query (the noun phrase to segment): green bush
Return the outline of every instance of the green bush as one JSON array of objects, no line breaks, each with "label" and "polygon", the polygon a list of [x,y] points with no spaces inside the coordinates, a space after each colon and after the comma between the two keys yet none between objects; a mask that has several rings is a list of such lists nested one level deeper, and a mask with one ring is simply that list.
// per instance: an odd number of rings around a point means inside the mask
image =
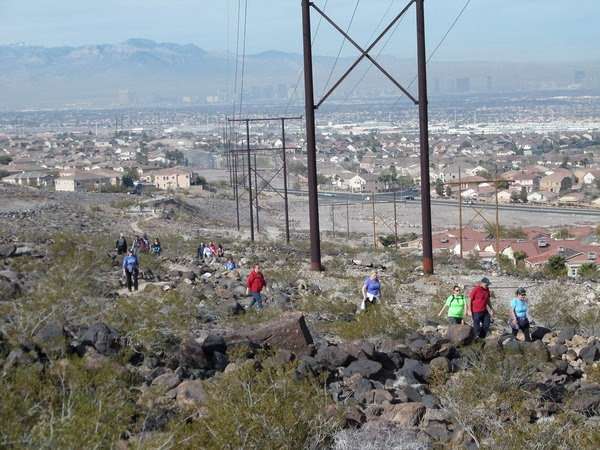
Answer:
[{"label": "green bush", "polygon": [[0,388],[0,424],[0,448],[59,448],[63,449],[90,448],[112,448],[122,433],[126,431],[134,411],[134,400],[130,386],[132,380],[126,375],[117,375],[109,363],[97,370],[92,371],[85,369],[81,361],[64,360],[45,371],[37,371],[30,367],[12,369],[3,378]]},{"label": "green bush", "polygon": [[292,367],[266,367],[258,372],[252,364],[245,364],[233,372],[219,376],[206,383],[206,391],[208,398],[206,404],[206,416],[198,420],[188,421],[182,420],[181,424],[172,428],[175,437],[173,448],[184,449],[288,449],[326,448],[333,435],[340,427],[339,416],[326,413],[332,401],[324,388],[314,380],[295,381]]},{"label": "green bush", "polygon": [[554,255],[549,258],[545,266],[544,271],[547,276],[554,278],[561,278],[567,276],[567,268],[565,263],[566,261],[564,257],[559,255]]},{"label": "green bush", "polygon": [[368,308],[367,310],[356,315],[353,321],[339,321],[328,325],[328,330],[337,335],[342,339],[351,340],[365,339],[375,337],[384,337],[394,339],[398,339],[404,337],[408,331],[415,328],[415,322],[411,314],[404,310],[401,314],[396,313],[392,308],[383,304],[375,304]]}]

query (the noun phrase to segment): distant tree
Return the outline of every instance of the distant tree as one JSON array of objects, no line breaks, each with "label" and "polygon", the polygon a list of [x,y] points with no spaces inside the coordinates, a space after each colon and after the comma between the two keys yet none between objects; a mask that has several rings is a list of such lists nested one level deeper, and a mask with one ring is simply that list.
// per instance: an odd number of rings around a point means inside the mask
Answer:
[{"label": "distant tree", "polygon": [[10,172],[3,170],[0,169],[0,178],[3,178],[10,175]]},{"label": "distant tree", "polygon": [[562,160],[562,162],[560,166],[561,168],[566,169],[569,167],[569,157],[566,155],[565,155]]},{"label": "distant tree", "polygon": [[524,187],[522,187],[520,193],[520,201],[523,203],[527,203],[528,201],[528,196],[527,189]]},{"label": "distant tree", "polygon": [[571,177],[565,177],[561,182],[560,190],[560,194],[564,194],[568,192],[572,189],[573,183]]},{"label": "distant tree", "polygon": [[299,161],[293,161],[288,164],[288,171],[290,174],[301,175],[306,175],[307,173],[307,167],[303,162]]},{"label": "distant tree", "polygon": [[600,225],[597,225],[595,229],[595,234],[599,239],[600,237]]},{"label": "distant tree", "polygon": [[512,191],[510,197],[510,202],[513,203],[519,203],[520,201],[520,193],[516,191]]},{"label": "distant tree", "polygon": [[435,191],[438,196],[442,197],[444,193],[444,185],[443,181],[439,178],[437,178],[435,184]]},{"label": "distant tree", "polygon": [[132,169],[130,168],[125,171],[123,176],[122,179],[122,184],[127,187],[133,187],[135,181],[139,180],[139,176],[136,169]]},{"label": "distant tree", "polygon": [[445,192],[445,196],[447,197],[451,197],[452,195],[452,190],[451,186],[447,185],[449,186],[446,186]]},{"label": "distant tree", "polygon": [[562,228],[556,233],[555,238],[558,239],[564,240],[565,239],[569,239],[573,237],[567,228]]},{"label": "distant tree", "polygon": [[191,181],[191,184],[194,185],[199,186],[203,186],[203,187],[208,185],[206,178],[197,174],[195,174]]},{"label": "distant tree", "polygon": [[13,160],[12,157],[11,157],[7,155],[0,155],[0,165],[7,165]]},{"label": "distant tree", "polygon": [[320,185],[325,185],[330,183],[330,178],[322,174],[317,174],[317,184]]},{"label": "distant tree", "polygon": [[548,275],[555,278],[562,277],[566,276],[567,272],[567,268],[565,263],[566,261],[564,257],[560,255],[554,255],[549,258],[547,264],[546,262],[545,270]]},{"label": "distant tree", "polygon": [[521,263],[527,258],[527,254],[523,251],[519,251],[521,250],[514,252],[514,258],[517,265]]},{"label": "distant tree", "polygon": [[184,154],[179,150],[169,150],[164,153],[166,154],[165,155],[166,159],[179,165],[186,165],[187,161]]},{"label": "distant tree", "polygon": [[598,266],[594,263],[585,263],[581,265],[578,271],[578,275],[581,279],[585,280],[594,281],[598,280],[600,277],[600,273],[598,270]]}]

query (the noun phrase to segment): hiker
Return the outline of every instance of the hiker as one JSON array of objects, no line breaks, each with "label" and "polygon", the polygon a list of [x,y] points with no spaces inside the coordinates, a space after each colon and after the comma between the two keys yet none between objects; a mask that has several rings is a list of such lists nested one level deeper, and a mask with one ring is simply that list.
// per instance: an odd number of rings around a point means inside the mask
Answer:
[{"label": "hiker", "polygon": [[213,242],[211,242],[209,246],[209,247],[211,251],[213,256],[218,256],[218,249],[215,243]]},{"label": "hiker", "polygon": [[138,256],[140,249],[141,238],[137,235],[136,235],[133,241],[132,246],[130,250],[133,254],[134,256]]},{"label": "hiker", "polygon": [[466,300],[464,295],[460,286],[454,285],[452,293],[446,300],[444,305],[437,316],[441,317],[443,313],[446,308],[448,309],[448,320],[449,324],[462,324],[464,321],[464,317],[466,313]]},{"label": "hiker", "polygon": [[209,264],[212,264],[213,253],[210,247],[208,245],[204,247],[203,252],[203,260]]},{"label": "hiker", "polygon": [[523,332],[526,341],[531,341],[530,328],[530,322],[528,316],[529,306],[527,298],[527,294],[525,288],[521,287],[516,290],[516,297],[512,299],[511,303],[510,318],[510,325],[512,329],[512,334],[516,337],[519,331]]},{"label": "hiker", "polygon": [[217,250],[217,256],[220,257],[224,257],[224,249],[222,245],[223,244],[219,244]]},{"label": "hiker", "polygon": [[247,283],[246,295],[251,295],[253,299],[248,307],[249,308],[256,305],[257,309],[261,309],[263,305],[262,304],[262,298],[261,291],[265,288],[267,284],[258,264],[255,264],[247,279],[246,285]]},{"label": "hiker", "polygon": [[150,247],[150,243],[146,233],[144,233],[143,236],[140,241],[140,249],[142,253],[146,253],[149,251]]},{"label": "hiker", "polygon": [[363,299],[360,308],[361,312],[367,309],[367,302],[371,304],[378,303],[381,299],[381,282],[378,277],[378,274],[375,270],[370,276],[366,278],[363,284],[362,289],[362,295]]},{"label": "hiker", "polygon": [[493,319],[494,311],[491,302],[491,294],[489,288],[491,284],[490,280],[485,276],[470,293],[470,299],[467,311],[470,316],[472,316],[474,333],[476,338],[485,338],[489,331]]},{"label": "hiker", "polygon": [[160,256],[161,252],[162,251],[160,242],[158,238],[157,237],[154,241],[154,242],[151,247],[151,253],[157,256]]},{"label": "hiker", "polygon": [[121,233],[118,240],[116,242],[115,247],[118,255],[126,254],[127,252],[128,247],[127,245],[127,241],[124,236],[123,233]]},{"label": "hiker", "polygon": [[131,249],[123,260],[122,267],[124,276],[126,277],[128,290],[131,292],[133,287],[136,292],[138,288],[139,261],[138,258]]},{"label": "hiker", "polygon": [[204,255],[204,252],[205,244],[201,242],[197,249],[197,258],[198,260],[203,259]]},{"label": "hiker", "polygon": [[236,265],[232,258],[230,256],[224,265],[225,269],[229,271],[235,270],[237,266]]}]

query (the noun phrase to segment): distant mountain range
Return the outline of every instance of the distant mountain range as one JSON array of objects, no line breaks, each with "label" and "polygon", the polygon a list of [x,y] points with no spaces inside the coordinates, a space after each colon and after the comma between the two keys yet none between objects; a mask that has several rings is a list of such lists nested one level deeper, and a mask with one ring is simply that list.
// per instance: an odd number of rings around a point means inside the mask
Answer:
[{"label": "distant mountain range", "polygon": [[[174,105],[229,102],[235,59],[233,55],[206,51],[194,45],[183,45],[140,39],[132,39],[119,44],[52,48],[16,45],[0,46],[0,96],[2,109]],[[600,88],[600,63],[564,64],[514,64],[482,62],[438,62],[430,65],[429,84],[432,95],[447,93],[487,92],[567,88]],[[302,88],[302,82],[298,83],[303,60],[302,55],[272,51],[247,56],[245,63],[245,97],[248,101],[263,102],[285,102],[297,84]],[[374,67],[365,73],[367,64],[363,62],[356,73],[345,82],[338,94],[338,98],[383,96],[397,92]],[[413,78],[416,70],[414,62],[388,56],[381,58],[383,64],[407,86]],[[314,63],[317,93],[323,91],[334,59],[329,57],[316,57]],[[336,66],[336,72],[329,86],[354,59],[342,58]]]}]

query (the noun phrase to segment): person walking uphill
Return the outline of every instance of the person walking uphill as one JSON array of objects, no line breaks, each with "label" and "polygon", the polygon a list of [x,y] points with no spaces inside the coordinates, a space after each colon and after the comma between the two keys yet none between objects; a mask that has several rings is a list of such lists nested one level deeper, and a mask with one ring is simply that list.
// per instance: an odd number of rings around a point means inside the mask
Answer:
[{"label": "person walking uphill", "polygon": [[253,298],[249,306],[249,308],[255,305],[258,309],[262,309],[262,298],[261,291],[265,288],[267,284],[258,264],[256,264],[253,269],[250,273],[247,279],[247,284],[246,295],[250,294]]},{"label": "person walking uphill", "polygon": [[489,279],[484,277],[470,293],[470,299],[468,311],[468,314],[472,316],[474,333],[476,338],[485,338],[489,331],[494,312],[491,302],[491,297],[489,287],[491,283]]},{"label": "person walking uphill", "polygon": [[446,308],[448,308],[448,322],[451,324],[463,324],[464,318],[466,311],[466,300],[460,286],[456,285],[453,288],[453,293],[447,298],[445,303],[437,316],[441,316]]},{"label": "person walking uphill", "polygon": [[378,277],[378,273],[376,271],[371,273],[371,275],[365,279],[362,289],[362,293],[363,299],[360,308],[361,312],[362,311],[366,310],[367,303],[373,304],[379,302],[381,299],[381,282]]},{"label": "person walking uphill", "polygon": [[510,319],[510,323],[512,330],[512,334],[516,337],[519,331],[523,332],[526,341],[531,341],[530,330],[530,323],[528,315],[529,307],[525,288],[520,287],[516,292],[516,297],[512,299],[511,304]]},{"label": "person walking uphill", "polygon": [[137,256],[130,250],[127,255],[123,260],[122,269],[127,281],[127,287],[130,293],[132,290],[132,286],[135,291],[138,291],[139,260]]},{"label": "person walking uphill", "polygon": [[122,233],[121,233],[118,240],[116,242],[115,247],[118,255],[122,255],[127,253],[128,246],[127,245],[127,241]]}]

